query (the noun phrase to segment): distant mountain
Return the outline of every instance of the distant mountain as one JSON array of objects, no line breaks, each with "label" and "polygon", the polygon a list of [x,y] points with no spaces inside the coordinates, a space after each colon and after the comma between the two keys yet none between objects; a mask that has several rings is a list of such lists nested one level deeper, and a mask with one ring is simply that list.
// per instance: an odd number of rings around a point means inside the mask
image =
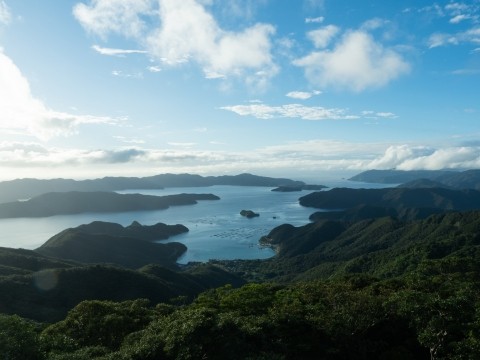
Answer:
[{"label": "distant mountain", "polygon": [[435,179],[437,181],[441,183],[454,188],[469,189],[473,189],[480,190],[480,170],[466,170],[468,171],[447,173]]},{"label": "distant mountain", "polygon": [[396,170],[367,170],[348,179],[354,181],[370,183],[395,184],[400,184],[420,179],[428,179],[432,180],[444,175],[449,175],[453,173],[452,171],[436,170],[414,170],[410,171]]},{"label": "distant mountain", "polygon": [[115,191],[131,189],[162,189],[168,187],[201,187],[217,185],[260,186],[273,187],[286,185],[295,186],[299,186],[305,183],[288,179],[266,177],[249,174],[242,174],[231,176],[213,176],[203,177],[198,175],[186,174],[161,174],[153,176],[139,178],[135,177],[107,177],[99,179],[86,180],[58,179],[43,180],[37,179],[20,179],[9,181],[0,182],[0,203],[28,199],[45,193],[54,192],[63,192],[80,191],[84,192],[103,191]]},{"label": "distant mountain", "polygon": [[0,218],[31,217],[44,217],[56,215],[74,214],[90,212],[96,213],[103,212],[118,212],[167,209],[169,206],[180,205],[189,205],[196,204],[198,200],[217,200],[220,198],[212,194],[183,194],[163,196],[158,196],[135,194],[120,194],[112,192],[60,192],[56,193],[49,193],[38,196],[27,201],[22,201],[0,204]]},{"label": "distant mountain", "polygon": [[[425,182],[429,180],[439,184],[435,187],[447,187],[459,189],[473,189],[480,190],[480,170],[453,171],[441,170],[436,171],[424,170],[407,171],[395,170],[369,170],[354,176],[348,180],[371,183],[396,184],[403,184],[402,187],[432,187]],[[421,183],[415,183],[415,181],[421,181]]]},{"label": "distant mountain", "polygon": [[465,210],[472,210],[480,208],[480,192],[475,190],[454,190],[442,188],[397,188],[375,189],[363,189],[335,188],[328,191],[317,192],[309,194],[300,198],[299,201],[302,206],[311,207],[322,209],[330,209],[343,210],[352,208],[363,205],[397,209],[398,210],[415,208],[420,209]]}]

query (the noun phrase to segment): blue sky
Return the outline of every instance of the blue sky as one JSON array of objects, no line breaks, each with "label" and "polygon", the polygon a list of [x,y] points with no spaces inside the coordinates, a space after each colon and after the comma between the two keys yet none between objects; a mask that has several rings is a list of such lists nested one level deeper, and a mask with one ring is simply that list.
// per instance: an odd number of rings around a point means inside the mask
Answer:
[{"label": "blue sky", "polygon": [[49,178],[53,177],[94,178],[110,175],[141,176],[162,173],[234,174],[242,172],[296,178],[319,178],[359,172],[368,169],[460,169],[480,167],[480,0],[462,1],[404,1],[286,0],[0,0],[0,179],[27,177]]}]

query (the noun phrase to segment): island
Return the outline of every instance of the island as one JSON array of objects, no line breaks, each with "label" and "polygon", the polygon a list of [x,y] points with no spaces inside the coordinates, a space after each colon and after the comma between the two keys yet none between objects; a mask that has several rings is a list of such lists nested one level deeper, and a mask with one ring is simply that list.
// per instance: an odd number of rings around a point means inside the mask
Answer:
[{"label": "island", "polygon": [[176,242],[172,242],[164,244],[152,242],[155,240],[166,239],[171,236],[189,231],[184,225],[168,225],[160,223],[150,226],[144,226],[135,221],[131,226],[124,227],[117,223],[99,222],[93,222],[89,224],[67,229],[55,235],[41,246],[34,250],[39,254],[53,258],[84,263],[107,263],[114,264],[129,268],[138,268],[150,264],[158,264],[168,268],[176,268],[176,260],[187,251],[186,245]]},{"label": "island", "polygon": [[45,217],[57,215],[66,215],[84,213],[122,212],[135,211],[157,210],[166,209],[170,206],[187,205],[191,205],[196,204],[198,200],[220,200],[218,196],[211,194],[182,194],[163,196],[159,196],[136,194],[120,194],[113,192],[58,192],[54,193],[49,193],[38,196],[26,201],[19,201],[0,204],[0,218],[37,217]]},{"label": "island", "polygon": [[286,185],[277,187],[271,190],[271,191],[278,192],[296,192],[306,190],[311,190],[315,191],[322,190],[328,188],[327,186],[323,185],[309,185],[305,184],[303,185]]},{"label": "island", "polygon": [[239,214],[245,217],[250,218],[259,217],[260,215],[251,210],[241,210]]}]

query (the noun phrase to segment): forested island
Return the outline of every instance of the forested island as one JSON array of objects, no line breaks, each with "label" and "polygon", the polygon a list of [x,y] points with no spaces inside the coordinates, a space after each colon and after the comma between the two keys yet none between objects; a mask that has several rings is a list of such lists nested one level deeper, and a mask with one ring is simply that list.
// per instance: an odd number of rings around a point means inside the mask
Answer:
[{"label": "forested island", "polygon": [[310,223],[299,227],[283,224],[271,230],[260,242],[275,249],[277,255],[267,260],[216,260],[179,266],[174,261],[185,249],[175,243],[157,242],[189,230],[183,226],[160,224],[145,226],[135,222],[125,227],[117,224],[96,222],[65,230],[34,250],[0,248],[0,354],[7,359],[382,359],[477,359],[480,354],[480,192],[452,185],[440,186],[422,181],[423,185],[384,189],[336,189],[313,192],[300,198],[299,203],[318,211]]},{"label": "forested island", "polygon": [[148,210],[159,210],[168,208],[170,206],[189,205],[196,204],[198,200],[219,200],[218,196],[211,194],[184,194],[159,196],[136,194],[120,194],[113,192],[57,192],[44,194],[25,201],[19,201],[0,204],[0,218],[33,217],[45,217],[57,215],[63,215],[85,213],[120,212]]}]

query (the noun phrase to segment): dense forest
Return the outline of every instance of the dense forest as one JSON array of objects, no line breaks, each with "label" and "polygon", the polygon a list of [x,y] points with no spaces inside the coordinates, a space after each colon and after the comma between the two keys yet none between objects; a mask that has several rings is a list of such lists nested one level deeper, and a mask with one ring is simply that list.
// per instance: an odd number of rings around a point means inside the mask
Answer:
[{"label": "dense forest", "polygon": [[[205,264],[193,263],[180,267],[158,263],[126,267],[120,262],[108,264],[72,258],[61,252],[0,248],[0,358],[5,359],[50,359],[54,360],[107,359],[442,359],[480,359],[480,210],[461,211],[444,205],[452,198],[449,191],[427,189],[424,193],[441,205],[439,213],[427,214],[413,211],[409,217],[398,216],[398,202],[392,205],[391,198],[399,199],[400,203],[410,197],[386,195],[381,189],[368,198],[390,199],[353,210],[336,218],[330,215],[300,227],[284,224],[274,229],[259,241],[276,249],[276,256],[266,260],[211,261]],[[167,231],[161,224],[152,229],[136,223],[126,228],[104,223],[96,223],[66,231],[45,244],[44,250],[59,243],[66,248],[73,235],[96,236],[109,229],[118,235],[138,233],[140,238],[134,241],[148,243],[150,230]],[[330,201],[331,195],[317,195],[306,198],[312,201]],[[177,226],[168,231],[181,232],[186,230]]]}]

